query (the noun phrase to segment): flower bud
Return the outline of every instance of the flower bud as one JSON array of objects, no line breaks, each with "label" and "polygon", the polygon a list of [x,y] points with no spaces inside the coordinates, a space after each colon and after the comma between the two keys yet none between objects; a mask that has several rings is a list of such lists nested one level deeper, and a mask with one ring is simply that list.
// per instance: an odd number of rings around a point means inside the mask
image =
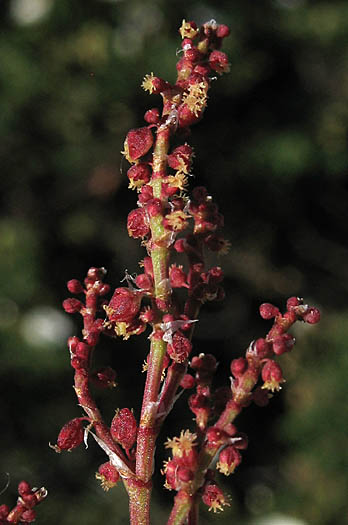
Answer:
[{"label": "flower bud", "polygon": [[295,339],[289,334],[285,333],[273,339],[273,346],[272,344],[273,352],[277,355],[282,355],[282,354],[291,350],[295,343]]},{"label": "flower bud", "polygon": [[131,162],[133,162],[143,156],[149,151],[153,144],[153,136],[150,129],[146,127],[141,128],[133,129],[128,132],[124,145],[125,155],[127,159]]},{"label": "flower bud", "polygon": [[140,162],[140,163],[134,165],[129,168],[127,172],[127,175],[130,181],[130,188],[140,188],[143,184],[147,184],[151,178],[151,171],[149,165],[145,163]]},{"label": "flower bud", "polygon": [[58,436],[57,443],[55,450],[59,452],[63,450],[71,451],[73,449],[77,447],[83,442],[84,436],[83,418],[74,418],[63,426]]},{"label": "flower bud", "polygon": [[36,511],[33,509],[28,509],[23,512],[21,516],[21,521],[22,521],[28,524],[34,522],[36,519]]},{"label": "flower bud", "polygon": [[220,74],[228,72],[230,70],[230,66],[229,64],[227,55],[223,52],[217,50],[213,50],[215,51],[212,51],[209,57],[209,64],[212,69]]},{"label": "flower bud", "polygon": [[219,456],[219,460],[217,464],[217,468],[219,471],[227,476],[234,472],[235,468],[241,463],[242,457],[239,451],[233,446],[229,445],[220,452]]},{"label": "flower bud", "polygon": [[185,374],[182,379],[180,383],[180,386],[184,389],[193,389],[196,383],[195,378],[189,374]]},{"label": "flower bud", "polygon": [[171,283],[172,288],[180,288],[182,287],[189,288],[189,285],[187,283],[187,277],[185,272],[184,271],[182,266],[177,266],[174,264],[170,266],[169,271],[170,285]]},{"label": "flower bud", "polygon": [[129,236],[135,238],[142,238],[146,236],[150,231],[150,230],[145,210],[142,208],[138,208],[133,210],[128,214],[127,223],[127,228]]},{"label": "flower bud", "polygon": [[189,355],[192,349],[192,345],[190,341],[183,334],[179,329],[178,331],[173,334],[172,343],[168,344],[167,348],[167,352],[171,359],[176,362],[181,363],[185,362]]},{"label": "flower bud", "polygon": [[120,287],[115,290],[113,295],[107,307],[105,307],[106,312],[110,321],[119,322],[124,322],[128,323],[132,321],[137,315],[140,309],[142,294],[125,287]]},{"label": "flower bud", "polygon": [[269,303],[264,303],[260,305],[259,310],[260,314],[263,319],[267,320],[271,319],[275,317],[279,314],[279,309],[273,305]]},{"label": "flower bud", "polygon": [[113,439],[121,445],[127,452],[132,448],[135,442],[137,434],[137,424],[134,416],[131,410],[127,408],[124,408],[116,413],[111,423],[110,429]]},{"label": "flower bud", "polygon": [[71,294],[79,294],[83,292],[83,287],[80,281],[76,279],[72,279],[67,282],[67,287]]},{"label": "flower bud", "polygon": [[150,124],[158,124],[160,120],[160,113],[158,109],[159,108],[153,108],[145,112],[144,119],[145,121]]},{"label": "flower bud", "polygon": [[9,505],[4,504],[0,505],[0,519],[6,519],[10,511],[10,510],[8,506]]},{"label": "flower bud", "polygon": [[231,372],[234,377],[239,377],[243,375],[246,370],[248,366],[248,364],[247,360],[242,357],[241,357],[231,361],[231,365],[230,366]]},{"label": "flower bud", "polygon": [[310,324],[315,324],[319,322],[320,320],[320,310],[314,307],[310,307],[303,315],[302,317],[304,321]]},{"label": "flower bud", "polygon": [[209,508],[209,510],[213,510],[214,513],[218,511],[218,510],[222,511],[224,506],[230,506],[226,499],[221,489],[213,482],[210,482],[205,484],[203,489],[202,500]]},{"label": "flower bud", "polygon": [[99,466],[98,471],[96,474],[96,479],[100,480],[102,488],[107,491],[115,486],[119,480],[120,476],[117,470],[110,462],[106,462]]},{"label": "flower bud", "polygon": [[21,496],[32,493],[32,491],[31,487],[28,482],[24,481],[21,481],[18,485],[18,494]]},{"label": "flower bud", "polygon": [[67,313],[71,314],[79,312],[83,307],[84,306],[82,302],[77,299],[73,298],[69,298],[65,300],[64,300],[62,304],[62,305],[64,309]]},{"label": "flower bud", "polygon": [[255,342],[253,346],[253,349],[258,357],[261,359],[265,358],[269,356],[271,351],[271,344],[268,342],[263,338],[258,338]]},{"label": "flower bud", "polygon": [[216,36],[219,38],[223,38],[227,37],[230,33],[230,30],[228,26],[223,24],[222,24],[220,25],[219,25],[216,31]]},{"label": "flower bud", "polygon": [[281,388],[280,384],[284,382],[281,366],[273,360],[268,359],[263,367],[261,375],[264,382],[263,389],[271,390],[273,393],[275,389],[276,390],[280,390]]},{"label": "flower bud", "polygon": [[182,144],[184,145],[179,146],[173,150],[171,154],[167,156],[168,165],[175,170],[187,174],[189,173],[191,165],[191,161],[193,156],[193,150],[191,146],[187,144]]}]

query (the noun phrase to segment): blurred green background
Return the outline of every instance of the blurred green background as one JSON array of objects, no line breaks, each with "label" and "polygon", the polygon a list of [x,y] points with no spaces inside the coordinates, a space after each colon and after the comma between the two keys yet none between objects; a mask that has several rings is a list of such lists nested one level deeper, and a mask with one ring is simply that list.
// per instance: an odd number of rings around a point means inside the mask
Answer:
[{"label": "blurred green background", "polygon": [[[299,295],[322,309],[322,321],[317,327],[299,325],[294,332],[298,342],[291,354],[282,357],[287,384],[266,409],[251,407],[238,419],[238,429],[248,433],[251,442],[237,473],[220,481],[230,497],[231,507],[218,517],[202,510],[202,524],[281,525],[332,525],[348,523],[348,438],[347,385],[348,361],[347,131],[348,123],[348,3],[344,0],[155,1],[77,0],[0,0],[0,149],[1,167],[0,262],[1,425],[0,486],[5,486],[8,472],[11,484],[0,500],[12,504],[20,478],[49,489],[49,498],[38,510],[40,524],[128,523],[126,498],[122,485],[104,494],[93,475],[105,457],[94,443],[68,454],[57,455],[48,447],[68,419],[80,415],[72,387],[72,376],[65,339],[79,332],[79,320],[63,313],[59,304],[68,295],[64,285],[69,278],[82,278],[90,265],[107,267],[109,282],[117,286],[125,271],[136,272],[143,253],[137,242],[127,237],[124,217],[135,205],[136,195],[127,190],[126,166],[120,154],[127,129],[143,125],[143,112],[161,102],[139,88],[144,74],[152,72],[173,82],[180,40],[177,31],[183,18],[201,23],[213,18],[232,27],[224,48],[231,60],[231,73],[214,82],[204,120],[194,128],[190,143],[195,147],[194,184],[206,184],[225,214],[226,234],[233,248],[219,263],[225,268],[227,297],[223,304],[206,306],[195,335],[195,352],[214,352],[220,363],[218,381],[228,383],[230,359],[241,355],[251,340],[266,333],[270,324],[258,318],[258,305],[266,300],[282,306],[290,295]],[[117,407],[131,406],[139,414],[139,398],[145,377],[140,372],[148,344],[145,335],[125,343],[102,340],[99,361],[117,368],[118,389],[97,398],[109,419]],[[154,523],[165,523],[173,495],[163,488],[160,474],[155,476]],[[175,413],[169,418],[161,440],[193,424],[183,396]],[[167,453],[158,445],[157,471]]]}]

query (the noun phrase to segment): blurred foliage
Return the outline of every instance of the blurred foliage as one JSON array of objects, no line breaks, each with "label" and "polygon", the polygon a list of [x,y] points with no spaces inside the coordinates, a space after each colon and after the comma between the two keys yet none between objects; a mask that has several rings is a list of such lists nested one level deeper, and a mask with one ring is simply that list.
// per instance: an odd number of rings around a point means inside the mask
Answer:
[{"label": "blurred foliage", "polygon": [[[258,303],[269,300],[281,305],[289,295],[300,295],[323,309],[323,322],[317,327],[297,327],[298,345],[283,361],[287,384],[266,409],[249,408],[240,418],[238,427],[249,434],[251,444],[237,473],[221,482],[231,495],[231,506],[219,519],[203,510],[202,523],[283,524],[281,516],[294,516],[299,524],[332,525],[347,523],[348,422],[346,409],[347,379],[348,248],[347,244],[348,4],[342,0],[265,0],[237,2],[142,0],[2,0],[0,4],[0,157],[2,162],[0,232],[0,290],[2,454],[0,475],[10,472],[11,485],[1,499],[9,504],[20,478],[48,487],[50,496],[40,509],[38,523],[83,523],[88,525],[117,516],[117,524],[128,523],[126,497],[121,486],[105,495],[92,476],[104,457],[92,442],[89,449],[57,457],[48,447],[65,421],[80,414],[73,395],[65,338],[80,328],[58,310],[60,301],[66,297],[65,282],[72,277],[82,278],[89,265],[108,267],[110,280],[116,287],[126,268],[133,273],[144,254],[135,241],[126,237],[125,216],[135,204],[135,193],[129,192],[120,153],[127,129],[141,125],[144,111],[160,102],[154,96],[151,100],[139,87],[144,74],[151,72],[174,81],[178,31],[182,18],[200,23],[213,18],[232,27],[225,46],[231,60],[231,73],[214,83],[204,121],[193,129],[191,142],[196,151],[194,183],[207,185],[225,214],[227,235],[233,245],[230,254],[221,261],[226,273],[226,302],[206,308],[195,336],[195,351],[214,351],[220,363],[219,380],[227,382],[230,358],[240,355],[251,340],[264,334],[268,325],[257,317]],[[103,341],[99,361],[116,366],[119,386],[115,394],[99,398],[109,418],[116,407],[131,406],[139,413],[139,397],[144,379],[140,372],[145,353],[146,337],[126,343]],[[172,497],[161,488],[163,481],[158,473],[155,479],[154,523],[164,523]],[[190,426],[191,417],[182,398],[176,410],[187,418],[179,422],[173,413],[161,439]],[[164,456],[163,447],[159,446],[157,467]]]}]

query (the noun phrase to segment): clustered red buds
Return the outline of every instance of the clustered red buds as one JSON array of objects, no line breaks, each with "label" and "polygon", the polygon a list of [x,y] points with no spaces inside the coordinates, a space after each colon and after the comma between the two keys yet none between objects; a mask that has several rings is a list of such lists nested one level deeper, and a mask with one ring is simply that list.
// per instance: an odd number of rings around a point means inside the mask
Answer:
[{"label": "clustered red buds", "polygon": [[[192,334],[201,306],[208,301],[221,301],[224,297],[223,272],[220,266],[206,267],[206,251],[224,254],[229,250],[229,243],[222,234],[224,219],[207,188],[200,186],[193,189],[191,196],[186,193],[194,155],[192,146],[186,142],[191,126],[201,119],[207,106],[208,94],[213,78],[230,70],[228,56],[220,50],[223,39],[229,35],[229,28],[212,20],[199,27],[193,22],[184,20],[179,30],[182,40],[181,57],[177,65],[177,81],[172,84],[151,73],[145,76],[142,87],[151,94],[161,95],[164,109],[150,108],[144,115],[146,126],[129,130],[125,140],[123,153],[130,165],[127,174],[130,188],[138,192],[137,208],[128,213],[127,228],[129,236],[140,240],[148,254],[141,263],[142,273],[134,276],[125,273],[126,285],[115,289],[109,301],[105,299],[111,288],[103,282],[106,272],[104,268],[90,268],[83,283],[73,278],[67,282],[69,293],[84,296],[84,300],[73,297],[65,300],[62,305],[67,313],[79,313],[83,320],[82,337],[70,337],[68,343],[77,399],[87,416],[74,418],[64,425],[58,436],[56,451],[71,450],[79,446],[90,432],[110,459],[100,466],[96,475],[105,490],[109,490],[122,477],[131,498],[131,523],[148,523],[148,502],[153,464],[157,436],[178,395],[184,390],[191,390],[188,400],[188,407],[194,415],[195,431],[181,431],[180,436],[168,440],[165,445],[173,454],[164,464],[165,487],[178,492],[169,524],[183,522],[186,518],[180,509],[181,498],[195,502],[199,496],[214,513],[229,504],[214,478],[213,463],[217,457],[216,469],[228,477],[242,462],[242,452],[248,445],[248,438],[235,427],[234,420],[252,402],[263,407],[284,381],[282,370],[275,358],[293,349],[295,340],[289,332],[290,327],[299,320],[315,325],[320,319],[319,310],[304,304],[302,299],[295,297],[288,298],[286,311],[283,315],[276,306],[264,302],[260,307],[260,316],[266,320],[273,320],[273,324],[267,335],[252,342],[243,356],[232,359],[230,385],[215,388],[213,380],[218,363],[213,355],[201,353],[193,356]],[[104,422],[90,389],[91,385],[103,388],[115,386],[116,372],[106,365],[92,370],[92,356],[101,335],[128,338],[142,333],[149,327],[150,350],[143,367],[147,375],[139,424],[130,408],[117,410],[109,426]],[[141,505],[134,496],[138,489],[141,493]],[[180,257],[185,259],[183,264],[174,261]]]},{"label": "clustered red buds", "polygon": [[28,525],[36,520],[36,512],[35,507],[47,497],[47,491],[43,486],[39,489],[31,487],[27,481],[21,481],[18,486],[18,497],[16,506],[11,510],[6,504],[0,505],[0,525],[15,524],[20,523],[24,525]]}]

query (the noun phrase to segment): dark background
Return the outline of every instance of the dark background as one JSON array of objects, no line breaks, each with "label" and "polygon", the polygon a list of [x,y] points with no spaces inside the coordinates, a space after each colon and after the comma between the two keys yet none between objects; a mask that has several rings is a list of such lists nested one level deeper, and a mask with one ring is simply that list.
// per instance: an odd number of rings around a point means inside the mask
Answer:
[{"label": "dark background", "polygon": [[[288,296],[299,295],[322,310],[322,322],[316,326],[299,325],[293,332],[298,341],[292,353],[281,358],[287,383],[267,408],[249,407],[238,421],[238,429],[248,433],[251,442],[237,473],[220,481],[230,497],[231,507],[218,517],[204,511],[202,523],[330,525],[348,523],[347,494],[348,483],[347,344],[348,247],[347,243],[348,5],[346,1],[265,0],[225,1],[194,1],[2,0],[0,4],[0,131],[1,183],[0,247],[1,441],[0,487],[10,474],[10,486],[2,496],[2,503],[13,503],[17,484],[22,478],[49,489],[49,497],[38,511],[38,522],[63,524],[127,523],[127,500],[121,485],[106,494],[100,488],[93,474],[105,457],[90,439],[90,447],[58,456],[49,447],[66,421],[81,414],[74,396],[66,342],[67,336],[79,333],[79,322],[61,311],[60,303],[68,294],[64,285],[69,278],[83,278],[89,266],[106,266],[110,283],[116,288],[125,271],[136,272],[143,252],[136,241],[128,238],[125,226],[126,213],[135,206],[136,194],[127,190],[126,165],[120,154],[128,128],[142,126],[144,111],[160,102],[159,97],[147,95],[140,86],[144,74],[152,72],[172,82],[175,78],[176,51],[181,46],[177,30],[183,18],[201,23],[213,18],[232,27],[224,49],[230,56],[231,72],[213,83],[204,120],[194,128],[190,143],[195,147],[194,184],[206,184],[225,215],[226,235],[231,243],[230,253],[217,262],[225,269],[227,297],[223,304],[207,306],[195,333],[194,352],[213,352],[220,363],[218,381],[228,383],[230,359],[242,355],[250,341],[265,334],[270,324],[258,317],[258,305],[267,300],[283,307]],[[147,349],[146,335],[126,342],[102,340],[99,362],[114,366],[118,373],[118,389],[98,397],[108,420],[117,407],[132,406],[138,415],[144,378],[140,371]],[[184,396],[168,422],[159,443],[193,424]],[[155,478],[153,523],[165,523],[173,495],[164,490],[159,473]],[[166,453],[161,443],[158,447],[157,470]]]}]

